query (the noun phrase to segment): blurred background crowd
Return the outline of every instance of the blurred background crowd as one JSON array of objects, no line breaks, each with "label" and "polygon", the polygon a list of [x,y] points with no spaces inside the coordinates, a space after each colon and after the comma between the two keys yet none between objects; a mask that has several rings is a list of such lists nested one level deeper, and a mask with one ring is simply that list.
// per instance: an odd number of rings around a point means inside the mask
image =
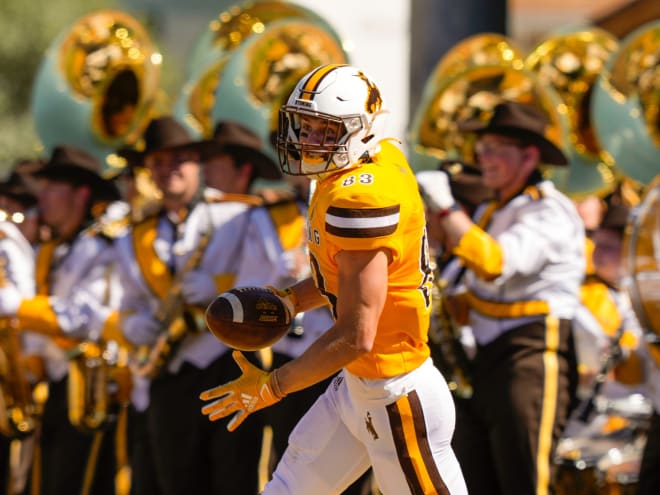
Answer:
[{"label": "blurred background crowd", "polygon": [[[442,168],[451,173],[454,197],[473,207],[490,196],[479,184],[472,141],[457,129],[457,120],[487,118],[502,98],[532,104],[551,122],[547,137],[564,151],[570,166],[542,168],[542,173],[573,201],[585,223],[587,267],[582,291],[583,315],[576,327],[580,404],[556,451],[556,493],[634,493],[651,422],[657,438],[660,397],[648,385],[644,365],[660,367],[659,277],[660,175],[660,3],[646,0],[570,1],[438,0],[331,2],[261,0],[255,2],[62,0],[28,2],[4,0],[1,7],[0,86],[0,221],[20,227],[3,231],[0,242],[17,235],[34,248],[21,250],[28,273],[12,276],[11,253],[3,256],[3,287],[16,276],[30,278],[19,300],[0,293],[3,327],[0,339],[0,428],[4,434],[3,481],[8,493],[195,493],[189,477],[212,470],[192,454],[185,468],[172,460],[202,447],[207,425],[186,445],[182,418],[202,419],[197,402],[170,421],[161,420],[186,397],[232,372],[224,349],[210,351],[201,335],[189,333],[213,295],[235,284],[276,285],[305,276],[303,219],[310,183],[281,178],[274,143],[279,111],[299,77],[321,63],[352,63],[375,76],[392,112],[389,130],[400,139],[414,171]],[[256,493],[286,442],[286,434],[317,392],[317,388],[291,408],[257,420],[244,436],[231,440],[246,449],[250,473],[232,473],[238,488],[216,493]],[[475,343],[438,309],[430,334],[436,362],[459,400],[470,400],[469,363]],[[287,346],[250,357],[265,368],[295,356],[329,321],[326,313],[295,322]],[[261,252],[238,244],[215,246],[213,234],[204,235],[205,214],[229,239],[252,239]],[[177,190],[163,170],[195,162]],[[113,245],[105,259],[106,244],[74,250],[80,232]],[[152,243],[163,265],[141,258],[139,242]],[[378,493],[368,475],[350,493]],[[15,340],[16,329],[39,335],[34,341]],[[198,490],[222,490],[223,480],[211,480]],[[44,404],[55,399],[59,411],[44,416]],[[261,207],[265,220],[257,221],[245,211]],[[208,448],[229,451],[227,436]],[[152,465],[153,448],[162,449],[164,458]],[[142,229],[152,217],[169,223]],[[207,246],[222,250],[216,258],[203,252]],[[116,280],[103,269],[117,262]],[[279,247],[276,255],[264,240],[273,238]],[[162,255],[165,245],[184,250]],[[43,364],[25,364],[33,353]],[[442,245],[433,246],[441,265]],[[113,466],[107,473],[96,472],[100,465]],[[58,437],[64,422],[73,429]],[[215,205],[200,213],[197,203]],[[205,268],[216,278],[204,279]]]}]

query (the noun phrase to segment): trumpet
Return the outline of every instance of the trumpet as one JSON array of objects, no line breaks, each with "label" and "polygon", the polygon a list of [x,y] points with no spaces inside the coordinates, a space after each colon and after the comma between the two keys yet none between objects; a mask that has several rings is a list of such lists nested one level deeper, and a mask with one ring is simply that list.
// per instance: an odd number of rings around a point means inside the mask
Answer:
[{"label": "trumpet", "polygon": [[448,281],[440,277],[439,271],[436,264],[433,268],[435,274],[432,292],[433,308],[429,332],[429,338],[434,362],[445,378],[452,393],[458,397],[466,399],[471,397],[473,392],[471,381],[470,360],[460,340],[461,329],[450,313],[448,305]]}]

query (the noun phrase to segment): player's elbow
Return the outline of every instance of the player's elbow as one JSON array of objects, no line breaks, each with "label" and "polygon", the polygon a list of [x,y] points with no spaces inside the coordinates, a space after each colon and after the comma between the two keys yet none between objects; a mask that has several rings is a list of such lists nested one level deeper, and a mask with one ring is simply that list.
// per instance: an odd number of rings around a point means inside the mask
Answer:
[{"label": "player's elbow", "polygon": [[356,353],[359,355],[365,354],[371,352],[373,349],[374,344],[374,340],[376,333],[376,326],[368,326],[359,329],[355,334],[353,344]]}]

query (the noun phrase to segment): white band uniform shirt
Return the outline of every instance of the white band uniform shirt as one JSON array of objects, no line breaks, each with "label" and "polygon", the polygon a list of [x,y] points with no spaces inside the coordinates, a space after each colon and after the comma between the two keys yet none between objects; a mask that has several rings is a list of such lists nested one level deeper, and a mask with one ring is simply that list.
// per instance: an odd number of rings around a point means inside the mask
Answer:
[{"label": "white band uniform shirt", "polygon": [[[526,322],[542,319],[549,315],[562,319],[573,318],[578,306],[577,295],[584,272],[584,231],[583,224],[573,205],[565,196],[557,192],[551,181],[543,181],[527,193],[519,195],[493,212],[486,231],[500,246],[502,253],[502,265],[493,268],[487,279],[468,270],[464,278],[467,289],[473,295],[469,323],[476,340],[481,346],[494,341],[499,335]],[[483,206],[475,213],[476,223],[484,214],[487,206]],[[511,305],[522,301],[527,303],[519,311]],[[488,303],[503,303],[492,309]],[[529,302],[540,302],[533,305]]]}]

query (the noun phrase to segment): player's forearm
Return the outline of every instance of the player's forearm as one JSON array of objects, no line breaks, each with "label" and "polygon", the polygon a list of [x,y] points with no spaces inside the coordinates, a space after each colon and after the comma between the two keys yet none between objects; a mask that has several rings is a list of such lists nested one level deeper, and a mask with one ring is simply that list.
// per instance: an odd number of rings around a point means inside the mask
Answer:
[{"label": "player's forearm", "polygon": [[290,287],[291,290],[294,296],[294,302],[296,313],[304,312],[313,309],[326,305],[328,302],[315,285],[313,280],[311,277],[301,281]]},{"label": "player's forearm", "polygon": [[300,356],[294,360],[287,363],[277,370],[278,378],[281,390],[286,394],[307,388],[335,374],[345,366],[366,352],[365,348],[356,344],[355,339],[349,339],[341,336],[341,329],[335,324],[318,339]]}]

